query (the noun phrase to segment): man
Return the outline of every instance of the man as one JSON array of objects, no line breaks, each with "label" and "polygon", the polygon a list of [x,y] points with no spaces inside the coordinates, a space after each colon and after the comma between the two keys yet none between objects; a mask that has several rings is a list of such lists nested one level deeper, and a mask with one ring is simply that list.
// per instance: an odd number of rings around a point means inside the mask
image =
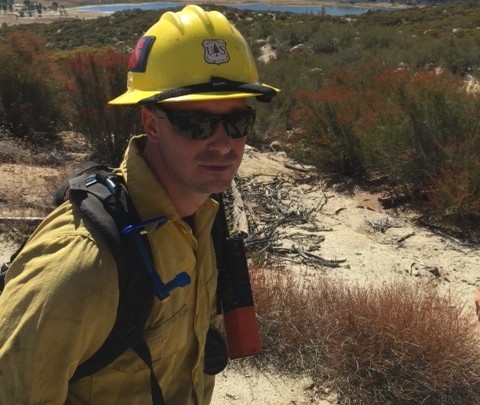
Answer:
[{"label": "man", "polygon": [[[162,280],[172,280],[179,272],[187,272],[191,281],[186,287],[174,289],[167,300],[155,299],[143,333],[151,354],[154,374],[166,404],[209,404],[213,392],[214,378],[204,372],[204,350],[208,328],[218,328],[220,320],[216,312],[215,299],[217,275],[210,231],[218,205],[209,195],[227,189],[241,162],[246,138],[253,126],[254,112],[245,100],[254,96],[268,102],[278,91],[260,82],[250,49],[241,34],[218,12],[207,12],[191,4],[178,13],[167,12],[139,41],[129,63],[128,91],[110,102],[114,105],[142,104],[141,117],[146,135],[133,138],[116,173],[123,178],[141,221],[167,215],[168,221],[161,227],[147,228],[155,269]],[[111,331],[115,321],[119,298],[118,277],[114,258],[99,234],[79,213],[78,209],[67,202],[54,211],[38,228],[8,271],[6,287],[0,299],[0,396],[1,404],[32,403],[152,404],[150,370],[133,351],[128,350],[106,367],[92,375],[69,382],[77,367],[97,351]]]}]

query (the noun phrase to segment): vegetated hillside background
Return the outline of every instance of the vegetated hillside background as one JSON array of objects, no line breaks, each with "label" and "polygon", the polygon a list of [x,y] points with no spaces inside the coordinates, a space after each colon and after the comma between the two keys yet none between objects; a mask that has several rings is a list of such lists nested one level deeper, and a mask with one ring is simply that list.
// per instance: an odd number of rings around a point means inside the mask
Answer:
[{"label": "vegetated hillside background", "polygon": [[[391,191],[404,200],[408,198],[425,218],[458,231],[462,237],[474,239],[479,222],[480,194],[478,87],[480,31],[477,27],[480,11],[471,4],[368,13],[360,17],[327,17],[272,13],[257,13],[222,9],[247,37],[257,57],[272,56],[267,63],[259,62],[260,77],[283,90],[271,105],[258,104],[257,132],[248,142],[261,148],[276,140],[296,159],[315,165],[325,173],[341,175],[345,187],[358,183]],[[254,360],[255,365],[312,377],[312,401],[332,393],[339,404],[459,404],[472,405],[480,403],[480,366],[478,322],[472,316],[473,308],[458,307],[456,300],[441,293],[435,283],[449,283],[447,277],[428,279],[427,286],[418,277],[378,288],[344,284],[335,278],[338,268],[324,272],[332,278],[296,278],[290,268],[266,266],[264,251],[250,251],[252,283],[264,353]],[[85,137],[95,157],[112,165],[118,162],[129,135],[140,132],[137,108],[108,107],[106,101],[124,91],[128,57],[138,37],[159,18],[159,12],[131,11],[94,19],[0,28],[0,162],[14,181],[9,191],[0,190],[0,201],[30,203],[35,194],[12,190],[22,178],[13,169],[35,171],[40,163],[46,166],[34,184],[41,193],[49,182],[56,182],[68,159],[85,158]],[[474,262],[477,247],[470,244],[468,249],[449,245]],[[464,273],[461,262],[451,262],[451,272]],[[392,259],[386,254],[385,274],[391,271]],[[430,254],[435,255],[448,248],[446,243]],[[276,186],[269,195],[282,194]],[[63,149],[58,154],[56,147],[65,141]],[[330,210],[337,219],[337,204]],[[302,177],[303,182],[319,180]],[[319,207],[321,196],[313,205]],[[428,244],[419,243],[423,251]],[[350,267],[342,269],[350,275]]]},{"label": "vegetated hillside background", "polygon": [[[385,11],[373,11],[357,17],[337,17],[244,11],[205,4],[206,9],[220,9],[247,38],[256,57],[271,55],[267,62],[258,62],[261,79],[281,88],[283,93],[270,105],[259,104],[256,132],[249,142],[259,147],[278,140],[295,159],[317,166],[325,172],[345,176],[368,185],[379,184],[413,203],[428,219],[456,229],[464,236],[474,238],[480,222],[480,163],[478,159],[480,140],[479,96],[476,91],[480,65],[480,10],[475,2]],[[139,132],[136,110],[108,107],[105,102],[124,91],[127,61],[137,39],[159,18],[160,12],[133,10],[91,20],[74,19],[48,24],[33,24],[2,27],[0,31],[0,121],[7,134],[38,145],[55,142],[61,130],[76,129],[88,139],[96,155],[111,164],[117,164],[129,135]]]}]

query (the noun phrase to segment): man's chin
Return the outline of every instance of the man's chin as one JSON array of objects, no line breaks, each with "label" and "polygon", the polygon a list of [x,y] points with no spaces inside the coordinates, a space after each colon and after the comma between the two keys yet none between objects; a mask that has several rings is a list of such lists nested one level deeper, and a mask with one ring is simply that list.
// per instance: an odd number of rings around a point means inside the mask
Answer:
[{"label": "man's chin", "polygon": [[222,181],[217,181],[202,185],[202,187],[201,187],[204,192],[209,194],[225,192],[231,185],[233,179]]}]

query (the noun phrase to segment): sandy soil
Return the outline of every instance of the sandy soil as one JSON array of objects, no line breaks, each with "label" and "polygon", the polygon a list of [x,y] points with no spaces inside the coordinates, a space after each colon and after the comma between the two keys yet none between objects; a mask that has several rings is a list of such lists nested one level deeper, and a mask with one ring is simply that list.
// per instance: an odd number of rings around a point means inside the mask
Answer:
[{"label": "sandy soil", "polygon": [[[250,220],[250,234],[260,231],[282,217],[292,219],[276,228],[270,261],[282,264],[300,277],[313,278],[320,274],[350,283],[365,285],[388,283],[405,277],[421,282],[438,284],[441,289],[454,291],[459,298],[459,305],[468,305],[474,318],[473,294],[480,286],[480,274],[478,270],[480,251],[478,246],[465,244],[446,235],[436,234],[415,225],[413,215],[407,211],[382,209],[378,201],[379,195],[356,189],[347,194],[328,187],[315,170],[297,164],[281,152],[262,152],[248,147],[236,181],[242,193],[246,213]],[[235,361],[218,377],[213,403],[222,405],[245,404],[272,405],[317,403],[323,405],[334,403],[334,392],[320,395],[312,389],[312,381],[303,375],[293,378],[270,372],[259,373],[243,363]],[[32,184],[51,184],[54,178],[62,175],[61,169],[42,168],[0,163],[0,198],[9,189],[15,189],[18,196],[31,196],[28,201],[12,210],[12,204],[5,200],[0,212],[1,217],[11,214],[30,216],[43,215],[45,210],[38,207],[41,200],[47,198],[49,191],[32,195]],[[338,267],[325,267],[314,259],[307,261],[294,250],[293,246],[318,257],[340,261]],[[0,262],[15,248],[11,241],[0,235]]]}]

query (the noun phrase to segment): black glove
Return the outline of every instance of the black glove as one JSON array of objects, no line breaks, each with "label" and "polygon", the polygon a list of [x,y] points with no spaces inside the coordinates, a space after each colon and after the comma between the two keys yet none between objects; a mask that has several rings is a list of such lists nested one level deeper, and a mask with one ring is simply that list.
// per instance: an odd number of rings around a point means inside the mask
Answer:
[{"label": "black glove", "polygon": [[207,335],[205,347],[204,364],[204,373],[208,375],[215,375],[219,373],[224,370],[228,363],[229,359],[227,346],[220,332],[213,328],[209,328]]}]

